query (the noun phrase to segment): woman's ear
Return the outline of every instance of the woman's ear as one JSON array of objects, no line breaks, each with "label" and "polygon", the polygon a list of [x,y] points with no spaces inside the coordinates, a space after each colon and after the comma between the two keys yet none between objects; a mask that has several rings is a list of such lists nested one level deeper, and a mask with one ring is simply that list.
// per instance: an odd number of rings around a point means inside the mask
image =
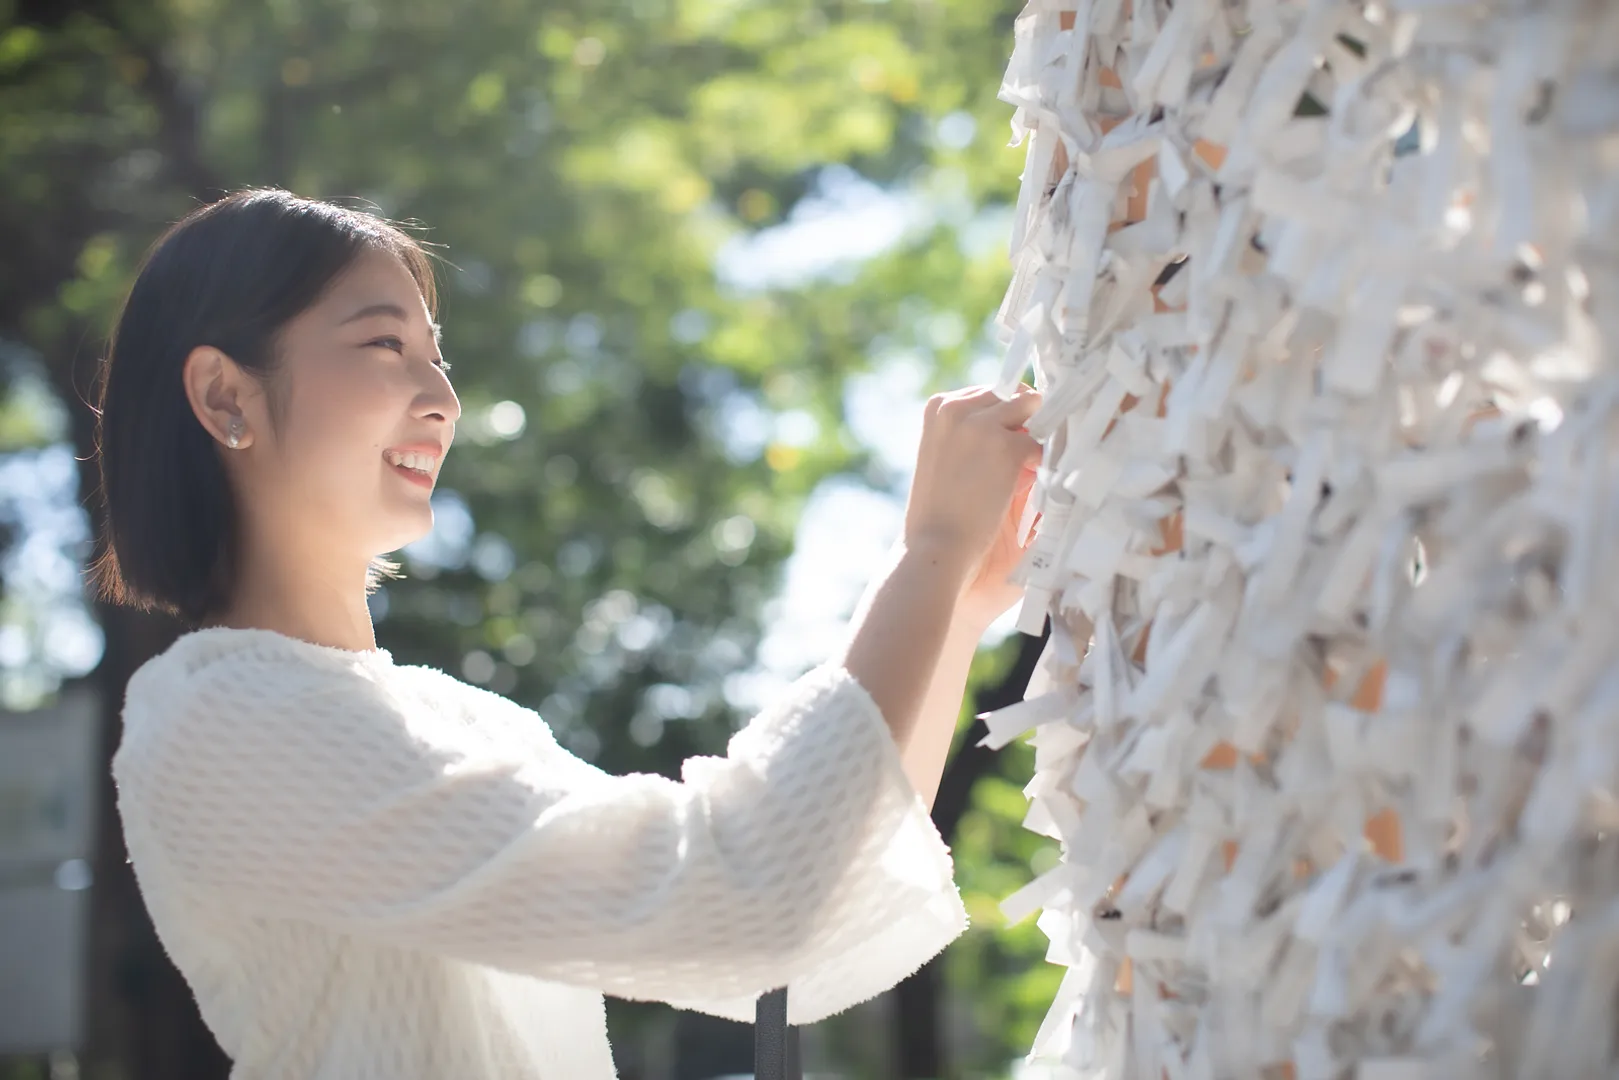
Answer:
[{"label": "woman's ear", "polygon": [[250,376],[222,351],[212,346],[202,345],[192,349],[184,363],[182,374],[186,395],[193,411],[202,427],[222,445],[235,449],[246,449],[256,436],[255,425],[245,409],[257,387]]}]

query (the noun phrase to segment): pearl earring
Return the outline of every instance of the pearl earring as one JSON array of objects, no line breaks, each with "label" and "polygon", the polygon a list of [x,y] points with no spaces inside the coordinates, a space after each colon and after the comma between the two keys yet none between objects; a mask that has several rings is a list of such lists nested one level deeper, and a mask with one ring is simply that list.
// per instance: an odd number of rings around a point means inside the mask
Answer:
[{"label": "pearl earring", "polygon": [[228,446],[234,449],[239,447],[243,433],[244,424],[242,418],[238,416],[233,416],[230,421],[227,437]]}]

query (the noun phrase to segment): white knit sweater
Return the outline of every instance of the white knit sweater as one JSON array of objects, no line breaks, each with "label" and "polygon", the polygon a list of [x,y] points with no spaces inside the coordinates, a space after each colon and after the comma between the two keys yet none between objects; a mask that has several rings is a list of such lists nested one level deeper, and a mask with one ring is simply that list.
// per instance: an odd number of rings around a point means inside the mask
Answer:
[{"label": "white knit sweater", "polygon": [[396,665],[387,651],[346,652],[266,631],[212,628],[185,635],[131,678],[113,771],[130,856],[156,927],[241,1080],[607,1079],[614,1076],[601,995],[653,1000],[747,1021],[758,993],[788,984],[792,1022],[811,1023],[890,988],[943,948],[967,925],[947,850],[902,770],[897,750],[872,699],[842,667],[816,668],[730,741],[727,757],[685,761],[682,783],[652,775],[611,776],[563,750],[536,713],[430,668]]}]

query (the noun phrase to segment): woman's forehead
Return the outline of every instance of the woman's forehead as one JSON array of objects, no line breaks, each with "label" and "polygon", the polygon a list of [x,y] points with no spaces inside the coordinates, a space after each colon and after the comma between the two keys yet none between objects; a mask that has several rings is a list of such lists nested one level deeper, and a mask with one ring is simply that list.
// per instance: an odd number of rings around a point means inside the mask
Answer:
[{"label": "woman's forehead", "polygon": [[420,290],[414,278],[402,260],[388,251],[368,248],[357,255],[352,262],[333,282],[332,295],[359,290],[393,289],[420,302]]},{"label": "woman's forehead", "polygon": [[364,318],[389,316],[411,322],[425,320],[432,325],[420,288],[404,264],[396,257],[386,252],[372,251],[363,254],[337,279],[319,305],[338,326]]}]

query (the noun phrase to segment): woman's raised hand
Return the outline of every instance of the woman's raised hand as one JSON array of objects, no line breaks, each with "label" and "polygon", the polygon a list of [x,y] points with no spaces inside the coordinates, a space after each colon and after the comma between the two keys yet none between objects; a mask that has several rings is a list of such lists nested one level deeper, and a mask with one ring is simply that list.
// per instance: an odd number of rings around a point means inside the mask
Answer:
[{"label": "woman's raised hand", "polygon": [[[890,727],[907,773],[918,794],[931,803],[955,727],[967,667],[981,627],[1005,609],[1016,592],[1003,581],[1015,558],[1011,550],[998,554],[997,537],[1016,533],[1007,527],[1016,491],[1029,487],[1025,466],[1037,462],[1041,446],[1022,429],[1039,404],[1039,395],[1027,387],[1005,402],[987,388],[978,387],[936,396],[927,403],[916,469],[908,499],[902,536],[886,566],[866,591],[852,619],[850,641],[841,658],[844,668],[864,687]],[[920,741],[912,741],[925,710],[937,718]],[[949,641],[955,641],[951,658],[942,661]]]},{"label": "woman's raised hand", "polygon": [[1022,384],[1013,398],[1002,400],[989,387],[974,387],[934,396],[927,402],[917,464],[907,504],[902,540],[907,549],[937,555],[960,568],[962,589],[967,590],[991,546],[1002,533],[1021,480],[1040,458],[1041,446],[1022,429],[1041,401],[1039,393]]}]

